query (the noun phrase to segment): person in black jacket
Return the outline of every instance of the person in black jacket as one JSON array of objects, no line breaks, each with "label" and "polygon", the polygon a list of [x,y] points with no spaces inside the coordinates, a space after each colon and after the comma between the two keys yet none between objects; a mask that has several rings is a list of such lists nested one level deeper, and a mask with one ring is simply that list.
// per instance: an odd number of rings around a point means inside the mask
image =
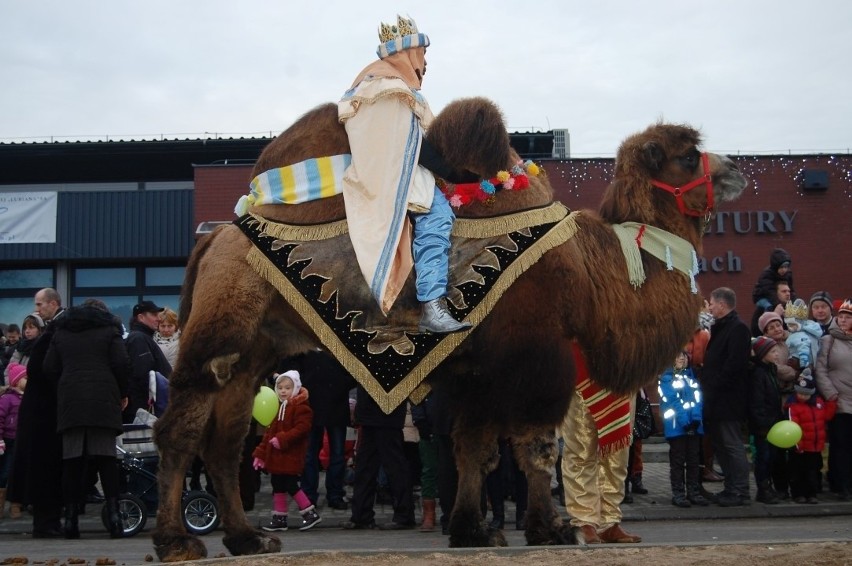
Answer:
[{"label": "person in black jacket", "polygon": [[379,468],[383,467],[388,477],[394,507],[393,520],[378,527],[385,530],[412,529],[415,525],[412,490],[409,467],[403,448],[403,427],[406,415],[406,404],[402,403],[389,414],[385,413],[360,384],[357,388],[357,402],[355,410],[355,419],[359,429],[355,460],[355,473],[351,506],[351,519],[341,524],[343,529],[370,529],[376,527],[374,505]]},{"label": "person in black jacket", "polygon": [[127,351],[132,369],[129,380],[129,402],[123,413],[123,422],[132,423],[139,408],[145,409],[148,407],[149,389],[149,375],[150,371],[158,372],[168,379],[172,369],[163,352],[153,339],[154,333],[159,329],[159,313],[165,309],[148,300],[141,302],[133,307],[128,336],[125,340]]},{"label": "person in black jacket", "polygon": [[82,306],[70,308],[62,319],[56,323],[55,334],[44,360],[44,372],[57,378],[57,429],[62,435],[63,466],[62,487],[65,510],[65,538],[79,538],[78,517],[78,503],[84,499],[86,488],[86,466],[91,465],[98,473],[107,503],[110,535],[115,539],[123,535],[123,526],[118,513],[119,471],[116,455],[116,436],[122,433],[121,411],[127,404],[127,376],[130,370],[128,356],[123,342],[120,321],[109,312],[105,304],[95,299],[89,299]]},{"label": "person in black jacket", "polygon": [[346,430],[350,423],[349,391],[357,385],[355,380],[330,353],[318,349],[283,360],[278,367],[279,373],[289,370],[295,370],[299,372],[304,387],[310,391],[309,403],[313,411],[313,417],[305,465],[301,479],[301,488],[315,506],[318,502],[319,492],[319,454],[323,446],[323,435],[328,435],[329,462],[325,477],[327,505],[333,509],[344,510],[348,508],[345,497],[344,478],[346,469],[345,454]]},{"label": "person in black jacket", "polygon": [[39,315],[46,323],[45,331],[34,341],[27,366],[28,381],[27,392],[23,397],[20,408],[14,465],[7,494],[10,500],[32,505],[32,538],[53,538],[62,536],[61,522],[62,508],[61,475],[61,438],[57,431],[56,382],[43,371],[43,362],[55,331],[55,325],[65,314],[60,297],[54,289],[44,288],[35,295],[34,304]]},{"label": "person in black jacket", "polygon": [[778,378],[777,368],[780,363],[780,351],[775,340],[765,335],[752,340],[752,349],[754,356],[750,364],[749,419],[749,429],[754,438],[755,451],[754,466],[754,474],[758,490],[756,500],[768,504],[778,504],[778,495],[771,485],[771,473],[779,456],[778,449],[770,444],[767,439],[768,432],[773,425],[784,418],[782,410],[782,396]]},{"label": "person in black jacket", "polygon": [[742,427],[747,418],[748,378],[748,362],[750,354],[751,334],[748,326],[736,313],[736,294],[729,288],[721,287],[712,291],[708,309],[715,319],[707,347],[702,375],[702,387],[704,395],[704,411],[705,431],[710,437],[715,454],[724,473],[724,489],[712,499],[722,506],[738,506],[750,503],[749,488],[749,465],[744,447]]}]

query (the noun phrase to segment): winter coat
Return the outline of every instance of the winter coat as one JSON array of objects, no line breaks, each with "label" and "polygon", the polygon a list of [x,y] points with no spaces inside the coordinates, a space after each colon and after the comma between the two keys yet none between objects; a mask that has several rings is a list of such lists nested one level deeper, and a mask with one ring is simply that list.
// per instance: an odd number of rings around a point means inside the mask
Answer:
[{"label": "winter coat", "polygon": [[836,397],[837,403],[837,412],[848,414],[852,413],[852,334],[846,334],[837,327],[832,327],[828,334],[820,339],[820,346],[815,369],[817,389],[825,399],[832,400]]},{"label": "winter coat", "polygon": [[122,330],[116,318],[106,311],[93,307],[83,306],[70,308],[62,319],[56,323],[55,334],[44,361],[44,371],[59,376],[57,384],[57,431],[62,432],[77,427],[95,427],[111,429],[117,434],[122,433],[121,399],[127,396],[128,376],[130,369],[128,355],[122,339]]},{"label": "winter coat", "polygon": [[774,424],[784,418],[782,410],[782,397],[777,377],[777,371],[775,363],[766,363],[753,359],[750,365],[749,377],[750,385],[748,399],[748,417],[749,431],[756,436],[763,438]]},{"label": "winter coat", "polygon": [[765,267],[759,276],[752,293],[753,304],[757,304],[761,299],[765,299],[772,305],[778,304],[776,293],[776,286],[778,282],[783,281],[788,282],[791,292],[791,301],[796,299],[796,295],[794,290],[792,270],[788,270],[783,277],[778,275],[777,271],[784,262],[791,262],[791,255],[781,248],[776,248],[771,252],[769,266]]},{"label": "winter coat", "polygon": [[376,402],[364,388],[359,384],[357,388],[357,400],[355,410],[355,424],[359,426],[367,426],[389,428],[393,428],[401,431],[405,423],[406,415],[406,404],[402,403],[395,408],[391,413],[387,414],[382,410]]},{"label": "winter coat", "polygon": [[711,328],[711,335],[706,351],[704,365],[701,376],[701,386],[704,397],[704,421],[745,421],[747,417],[748,366],[751,346],[751,334],[748,327],[733,310],[725,316],[717,320]]},{"label": "winter coat", "polygon": [[34,342],[27,367],[27,388],[20,405],[14,464],[10,474],[7,498],[12,501],[34,504],[46,510],[54,509],[58,517],[62,507],[62,447],[61,436],[57,431],[56,377],[44,372],[43,363],[54,334],[55,325],[65,316],[65,310],[60,310],[46,326],[44,333]]},{"label": "winter coat", "polygon": [[310,405],[313,411],[313,426],[332,427],[348,427],[351,420],[349,401],[349,393],[358,383],[329,352],[314,350],[303,354],[287,358],[279,365],[279,373],[294,369],[299,372],[303,387],[310,391]]},{"label": "winter coat", "polygon": [[[180,330],[177,330],[171,337],[163,337],[157,331],[153,336],[155,343],[158,345],[172,369],[175,367],[179,350]],[[167,377],[169,375],[162,374]]]},{"label": "winter coat", "polygon": [[779,350],[779,359],[783,362],[776,369],[780,388],[783,393],[788,393],[793,391],[793,386],[798,374],[796,369],[787,363],[790,358],[790,352],[785,342],[776,341],[776,346]]},{"label": "winter coat", "polygon": [[703,435],[703,405],[700,387],[690,368],[675,371],[674,368],[668,368],[660,377],[658,389],[660,397],[660,410],[664,427],[664,434],[666,438],[674,438],[691,434]]},{"label": "winter coat", "polygon": [[[266,470],[272,474],[301,475],[303,471],[308,447],[310,430],[312,425],[313,413],[308,401],[309,395],[307,388],[302,387],[296,395],[280,408],[278,416],[268,427],[261,442],[254,450],[253,456],[264,461]],[[280,445],[280,449],[275,448],[269,443],[273,437],[277,439]]]},{"label": "winter coat", "polygon": [[169,379],[172,369],[163,352],[153,339],[154,330],[134,319],[130,323],[130,331],[125,341],[127,351],[132,369],[129,379],[129,403],[123,414],[124,422],[132,422],[139,408],[147,409],[149,394],[149,372],[153,370]]},{"label": "winter coat", "polygon": [[806,402],[800,401],[795,394],[788,397],[785,406],[790,420],[799,424],[802,430],[802,436],[796,447],[797,452],[815,452],[820,453],[824,448],[827,435],[827,422],[833,419],[837,405],[833,402],[827,402],[820,396],[815,394]]},{"label": "winter coat", "polygon": [[22,397],[22,393],[16,389],[8,388],[0,397],[0,439],[15,439],[17,434],[19,411]]}]

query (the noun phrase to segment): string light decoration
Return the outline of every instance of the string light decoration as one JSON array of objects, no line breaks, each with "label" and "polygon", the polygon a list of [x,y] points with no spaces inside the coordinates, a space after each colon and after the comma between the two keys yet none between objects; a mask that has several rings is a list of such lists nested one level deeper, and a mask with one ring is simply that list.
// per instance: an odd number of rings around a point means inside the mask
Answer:
[{"label": "string light decoration", "polygon": [[[801,197],[806,197],[808,193],[801,188],[805,169],[827,170],[833,189],[842,191],[847,198],[852,198],[852,155],[806,155],[758,156],[730,156],[740,170],[750,181],[747,190],[757,196],[770,179],[773,184],[786,179],[796,190],[796,194]],[[599,196],[612,180],[614,175],[614,158],[592,158],[590,159],[575,159],[547,162],[548,176],[559,198],[567,202],[573,198]]]}]

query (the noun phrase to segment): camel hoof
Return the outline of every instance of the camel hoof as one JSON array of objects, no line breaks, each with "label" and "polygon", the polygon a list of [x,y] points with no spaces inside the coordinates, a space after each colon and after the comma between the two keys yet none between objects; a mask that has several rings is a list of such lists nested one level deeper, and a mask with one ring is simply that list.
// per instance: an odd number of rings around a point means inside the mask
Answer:
[{"label": "camel hoof", "polygon": [[205,545],[198,537],[191,535],[164,536],[154,535],[154,541],[155,551],[158,557],[161,562],[173,562],[195,560],[202,559],[207,557],[207,551]]},{"label": "camel hoof", "polygon": [[474,530],[462,529],[462,533],[455,533],[451,525],[450,531],[451,533],[449,547],[454,548],[487,547],[504,547],[508,545],[502,530],[490,527],[484,522],[480,522]]},{"label": "camel hoof", "polygon": [[258,530],[254,530],[223,537],[223,543],[233,556],[264,554],[269,553],[276,553],[281,551],[281,542],[277,537],[270,535]]},{"label": "camel hoof", "polygon": [[531,528],[529,525],[525,533],[525,538],[529,546],[562,545],[574,545],[578,544],[577,529],[573,527],[567,522],[556,522],[544,528]]}]

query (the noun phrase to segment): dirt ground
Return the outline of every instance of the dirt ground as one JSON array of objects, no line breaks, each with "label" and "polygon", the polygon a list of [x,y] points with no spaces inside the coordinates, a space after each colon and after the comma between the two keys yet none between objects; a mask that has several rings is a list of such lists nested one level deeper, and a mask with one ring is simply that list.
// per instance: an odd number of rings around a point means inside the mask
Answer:
[{"label": "dirt ground", "polygon": [[354,554],[335,552],[293,556],[272,555],[261,557],[208,560],[207,564],[234,566],[280,566],[284,565],[315,566],[330,564],[357,564],[361,566],[471,566],[476,565],[499,566],[514,566],[521,562],[538,566],[632,566],[638,564],[658,566],[700,566],[705,565],[746,566],[767,565],[790,566],[801,564],[821,566],[852,565],[852,543],[827,542],[773,545],[724,545],[679,547],[675,546],[655,547],[630,546],[599,548],[590,547],[571,549],[518,549],[495,551],[428,552],[412,554],[400,553]]}]

